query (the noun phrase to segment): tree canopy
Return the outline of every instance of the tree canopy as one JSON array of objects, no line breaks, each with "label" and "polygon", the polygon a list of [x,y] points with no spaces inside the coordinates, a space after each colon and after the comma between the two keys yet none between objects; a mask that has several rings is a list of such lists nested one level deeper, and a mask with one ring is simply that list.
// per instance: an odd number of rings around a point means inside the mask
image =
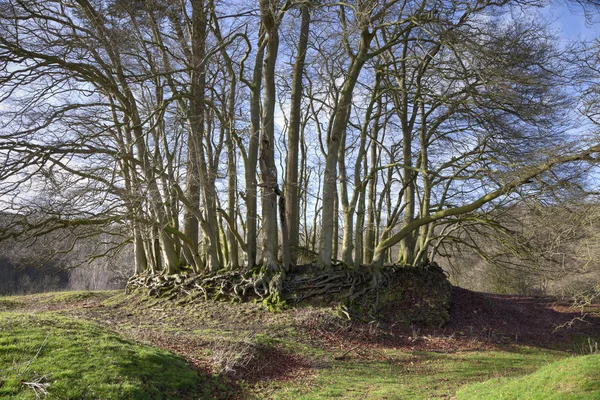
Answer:
[{"label": "tree canopy", "polygon": [[93,234],[112,235],[114,250],[132,242],[136,273],[175,274],[189,267],[196,273],[262,268],[272,291],[277,291],[286,272],[296,264],[313,263],[326,271],[336,263],[369,269],[376,284],[380,268],[386,263],[415,265],[435,258],[451,230],[467,221],[490,225],[490,211],[567,182],[576,182],[582,193],[591,190],[584,180],[597,161],[598,43],[567,47],[537,13],[548,2],[531,0],[448,0],[323,2],[266,0],[242,2],[224,0],[146,1],[101,0],[1,0],[0,7],[0,201],[5,212],[0,239],[35,237],[66,228],[73,241]]}]

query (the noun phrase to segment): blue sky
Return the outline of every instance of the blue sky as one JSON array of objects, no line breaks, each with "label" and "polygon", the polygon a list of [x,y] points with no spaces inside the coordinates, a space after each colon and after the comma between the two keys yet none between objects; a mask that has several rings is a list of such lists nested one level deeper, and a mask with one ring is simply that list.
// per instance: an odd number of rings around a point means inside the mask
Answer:
[{"label": "blue sky", "polygon": [[600,21],[595,21],[595,23],[590,26],[587,25],[581,7],[575,6],[566,7],[566,5],[560,6],[556,5],[547,8],[545,14],[551,21],[555,21],[555,26],[559,29],[566,39],[577,39],[578,37],[584,40],[588,40],[600,37]]}]

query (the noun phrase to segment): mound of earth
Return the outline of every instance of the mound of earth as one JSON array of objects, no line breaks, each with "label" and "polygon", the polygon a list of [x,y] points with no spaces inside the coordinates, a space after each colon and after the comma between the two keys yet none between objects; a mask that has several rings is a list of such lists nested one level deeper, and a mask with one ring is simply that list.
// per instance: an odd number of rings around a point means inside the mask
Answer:
[{"label": "mound of earth", "polygon": [[450,317],[446,329],[460,335],[476,337],[496,342],[521,342],[547,346],[567,341],[571,338],[579,336],[597,338],[600,334],[600,307],[584,309],[574,307],[567,301],[549,297],[535,297],[508,295],[497,295],[474,292],[454,286],[451,300]]}]

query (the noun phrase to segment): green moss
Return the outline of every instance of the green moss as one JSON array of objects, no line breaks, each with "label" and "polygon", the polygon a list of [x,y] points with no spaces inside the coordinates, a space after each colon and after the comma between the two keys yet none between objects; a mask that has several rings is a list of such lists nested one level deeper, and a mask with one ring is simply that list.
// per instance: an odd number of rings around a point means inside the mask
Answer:
[{"label": "green moss", "polygon": [[267,307],[270,312],[280,312],[285,310],[289,308],[289,306],[286,301],[282,299],[277,293],[272,293],[262,300],[262,304]]}]

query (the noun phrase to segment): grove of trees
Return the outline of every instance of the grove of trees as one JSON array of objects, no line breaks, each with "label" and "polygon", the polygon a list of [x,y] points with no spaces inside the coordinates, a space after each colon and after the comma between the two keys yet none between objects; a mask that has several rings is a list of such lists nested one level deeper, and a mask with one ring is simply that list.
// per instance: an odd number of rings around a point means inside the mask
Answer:
[{"label": "grove of trees", "polygon": [[[28,241],[51,233],[62,238],[61,252],[97,236],[96,257],[133,249],[135,273],[172,275],[191,270],[197,274],[231,271],[254,272],[269,293],[280,291],[285,274],[297,264],[312,264],[326,272],[339,264],[368,271],[376,287],[384,264],[415,265],[447,255],[453,244],[486,251],[484,244],[466,239],[470,231],[510,232],[511,224],[501,216],[526,204],[554,206],[574,196],[584,203],[595,190],[593,170],[600,150],[598,139],[600,43],[566,43],[540,15],[549,1],[533,0],[355,0],[338,2],[289,0],[230,1],[223,0],[0,0],[0,208],[4,211],[0,239]],[[592,18],[595,3],[580,2]]]}]

